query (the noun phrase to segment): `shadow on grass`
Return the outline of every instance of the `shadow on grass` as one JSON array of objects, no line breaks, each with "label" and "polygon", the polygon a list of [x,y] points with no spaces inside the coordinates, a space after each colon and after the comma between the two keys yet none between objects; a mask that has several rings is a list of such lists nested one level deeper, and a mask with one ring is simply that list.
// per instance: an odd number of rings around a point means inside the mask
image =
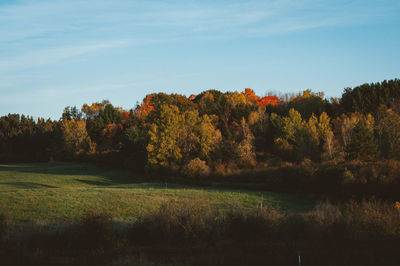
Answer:
[{"label": "shadow on grass", "polygon": [[[88,180],[80,179],[76,179],[74,180],[84,184],[94,186],[107,186],[114,185],[115,183],[108,181],[100,181]],[[119,184],[121,183],[116,183]]]},{"label": "shadow on grass", "polygon": [[[253,189],[234,187],[222,183],[214,185],[214,181],[197,182],[185,180],[182,178],[173,178],[166,183],[167,177],[159,176],[148,178],[143,177],[145,176],[136,175],[128,171],[103,168],[87,163],[64,163],[58,162],[53,164],[45,163],[0,164],[0,176],[9,172],[15,175],[16,173],[24,175],[26,173],[42,175],[57,176],[70,176],[69,178],[84,185],[88,185],[93,187],[119,189],[152,189],[169,191],[174,190],[201,190],[205,192],[211,192],[223,193],[227,192],[242,193],[254,196],[265,197],[265,201],[270,201],[280,205],[283,202],[291,202],[288,204],[282,204],[284,209],[300,211],[309,210],[314,206],[314,200],[307,197],[287,194],[285,193],[276,193]],[[51,188],[51,186],[28,182],[11,182],[7,179],[8,183],[1,183],[20,188]],[[301,208],[297,206],[306,206]],[[93,178],[94,176],[99,178]]]},{"label": "shadow on grass", "polygon": [[10,185],[19,188],[58,188],[55,186],[47,185],[38,183],[28,182],[2,182],[4,183],[0,183],[0,185]]},{"label": "shadow on grass", "polygon": [[[75,175],[83,177],[86,176],[97,176],[106,180],[108,180],[101,184],[93,184],[96,185],[110,185],[123,184],[134,183],[140,177],[134,177],[133,174],[128,171],[102,168],[92,164],[84,163],[56,163],[52,164],[46,163],[21,163],[19,164],[6,164],[0,165],[0,172],[7,172],[30,173],[49,175],[56,175],[60,176],[69,175]],[[85,181],[83,178],[77,181]]]}]

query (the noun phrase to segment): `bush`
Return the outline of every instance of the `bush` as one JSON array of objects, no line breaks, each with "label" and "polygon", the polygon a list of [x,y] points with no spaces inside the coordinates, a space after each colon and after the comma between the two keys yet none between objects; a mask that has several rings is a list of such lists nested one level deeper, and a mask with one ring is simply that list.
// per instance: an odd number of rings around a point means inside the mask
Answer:
[{"label": "bush", "polygon": [[396,237],[400,236],[400,211],[396,208],[394,204],[383,203],[376,200],[372,200],[368,201],[363,201],[359,203],[353,201],[345,205],[343,209],[343,216],[347,219],[344,221],[348,233],[353,237],[357,238],[368,237]]},{"label": "bush", "polygon": [[271,208],[261,208],[261,209],[253,211],[236,210],[228,214],[225,220],[227,227],[225,233],[227,237],[240,241],[248,241],[261,240],[265,238],[269,233],[276,232],[279,228],[283,220],[283,215],[276,210]]},{"label": "bush", "polygon": [[88,248],[95,248],[107,246],[112,239],[113,227],[112,217],[108,214],[99,211],[93,210],[89,210],[84,213],[77,227],[77,236],[78,240],[83,247]]},{"label": "bush", "polygon": [[182,172],[185,175],[191,177],[201,177],[208,176],[210,173],[210,169],[207,165],[206,162],[198,158],[196,158],[192,160],[183,167]]},{"label": "bush", "polygon": [[345,169],[344,173],[343,171],[343,176],[342,183],[345,184],[349,184],[356,183],[356,180],[352,172],[347,169]]},{"label": "bush", "polygon": [[294,150],[293,146],[286,140],[281,138],[278,138],[274,140],[273,147],[274,152],[280,157],[284,160],[290,161],[293,160],[293,156]]},{"label": "bush", "polygon": [[231,161],[230,162],[222,163],[224,162],[219,162],[213,165],[214,169],[214,170],[213,174],[217,176],[227,176],[231,175],[240,174],[241,172],[241,171],[235,162]]},{"label": "bush", "polygon": [[5,214],[0,212],[0,243],[4,238],[4,237],[6,230],[7,225],[6,220],[6,216]]},{"label": "bush", "polygon": [[384,203],[376,200],[372,200],[366,201],[364,200],[360,202],[352,201],[348,203],[334,206],[328,202],[319,205],[312,211],[302,215],[304,220],[307,225],[312,226],[313,233],[319,235],[323,235],[327,233],[333,233],[331,237],[341,237],[357,239],[374,238],[400,237],[400,213],[395,204]]},{"label": "bush", "polygon": [[134,224],[129,234],[132,241],[139,244],[166,243],[183,243],[203,241],[216,236],[214,233],[217,227],[215,226],[218,219],[218,215],[212,215],[210,205],[201,205],[197,202],[192,202],[190,201],[184,202],[182,206],[178,206],[175,202],[170,201],[162,205],[159,210],[155,213],[142,218]]}]

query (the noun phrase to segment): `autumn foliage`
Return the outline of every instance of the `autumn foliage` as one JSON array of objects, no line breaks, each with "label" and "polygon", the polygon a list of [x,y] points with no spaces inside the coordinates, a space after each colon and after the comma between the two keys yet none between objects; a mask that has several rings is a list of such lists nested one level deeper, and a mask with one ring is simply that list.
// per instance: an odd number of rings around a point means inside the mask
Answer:
[{"label": "autumn foliage", "polygon": [[155,109],[151,100],[153,99],[154,94],[150,94],[145,97],[141,105],[137,108],[136,113],[136,117],[137,115],[138,119],[145,119],[149,113]]},{"label": "autumn foliage", "polygon": [[[262,169],[273,165],[320,164],[347,164],[352,161],[370,162],[387,160],[394,161],[400,160],[399,138],[400,140],[400,97],[397,92],[400,80],[393,80],[380,84],[364,85],[353,90],[346,89],[342,99],[326,99],[323,93],[317,93],[307,90],[297,94],[258,96],[254,90],[247,88],[243,91],[223,92],[216,90],[208,90],[196,95],[187,96],[176,94],[154,93],[146,96],[140,105],[130,110],[125,110],[114,106],[107,100],[83,105],[81,111],[75,107],[66,107],[59,122],[10,114],[0,118],[0,158],[9,158],[9,160],[27,160],[24,158],[41,158],[46,161],[51,157],[58,159],[92,160],[127,167],[136,171],[174,173],[188,176],[229,175],[252,169]],[[350,173],[350,165],[343,175],[345,180],[354,181],[354,173]],[[366,95],[368,91],[372,94],[381,95],[377,98],[359,98],[360,94]],[[371,113],[365,111],[363,104],[373,107],[375,111]],[[351,100],[355,103],[354,108],[361,112],[349,112]]]}]

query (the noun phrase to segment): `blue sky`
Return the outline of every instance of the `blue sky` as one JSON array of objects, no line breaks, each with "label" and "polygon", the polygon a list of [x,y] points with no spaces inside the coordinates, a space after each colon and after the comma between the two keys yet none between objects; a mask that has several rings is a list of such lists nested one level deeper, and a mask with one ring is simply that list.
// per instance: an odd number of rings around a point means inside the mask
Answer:
[{"label": "blue sky", "polygon": [[197,1],[117,0],[0,0],[0,115],[11,113],[22,113],[43,117],[59,118],[64,107],[108,99],[115,105],[130,109],[147,94],[160,91],[168,93],[195,94],[207,89],[240,90],[249,87],[261,96],[270,91],[297,92],[306,89],[325,92],[326,96],[340,96],[343,88],[400,77],[400,0],[295,0],[246,0]]}]

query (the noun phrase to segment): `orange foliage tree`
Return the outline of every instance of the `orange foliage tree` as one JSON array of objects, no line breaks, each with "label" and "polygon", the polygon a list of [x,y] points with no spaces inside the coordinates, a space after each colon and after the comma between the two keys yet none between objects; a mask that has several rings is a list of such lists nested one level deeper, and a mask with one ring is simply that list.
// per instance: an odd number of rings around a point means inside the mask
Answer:
[{"label": "orange foliage tree", "polygon": [[262,107],[266,107],[267,105],[276,106],[280,104],[280,101],[278,97],[276,96],[264,96],[266,97],[259,98],[256,103],[258,106]]},{"label": "orange foliage tree", "polygon": [[244,93],[243,93],[246,99],[246,102],[252,104],[256,104],[256,102],[257,102],[259,98],[252,89],[248,88],[245,88],[245,89]]},{"label": "orange foliage tree", "polygon": [[148,94],[144,99],[142,103],[138,108],[136,111],[136,117],[141,120],[145,119],[149,113],[155,109],[153,105],[151,99],[156,95],[154,94]]}]

